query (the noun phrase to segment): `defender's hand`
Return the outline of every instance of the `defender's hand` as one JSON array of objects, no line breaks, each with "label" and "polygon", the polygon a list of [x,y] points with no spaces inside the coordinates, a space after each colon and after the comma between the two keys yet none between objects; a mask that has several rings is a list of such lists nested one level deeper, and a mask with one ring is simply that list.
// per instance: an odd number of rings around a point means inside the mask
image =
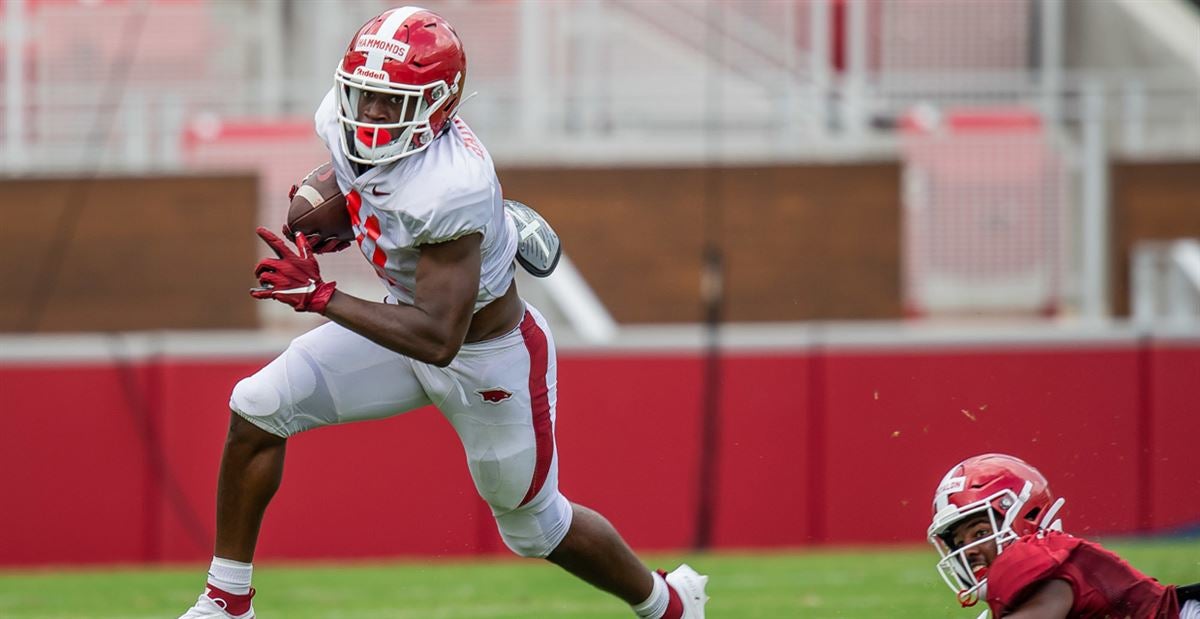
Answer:
[{"label": "defender's hand", "polygon": [[252,296],[259,299],[274,299],[292,306],[297,312],[310,311],[323,314],[327,305],[335,290],[336,282],[324,282],[321,278],[317,261],[307,238],[300,234],[296,234],[295,241],[298,253],[292,251],[283,240],[264,227],[259,227],[256,231],[259,236],[275,253],[278,258],[265,258],[258,263],[254,272],[261,286],[250,290]]}]

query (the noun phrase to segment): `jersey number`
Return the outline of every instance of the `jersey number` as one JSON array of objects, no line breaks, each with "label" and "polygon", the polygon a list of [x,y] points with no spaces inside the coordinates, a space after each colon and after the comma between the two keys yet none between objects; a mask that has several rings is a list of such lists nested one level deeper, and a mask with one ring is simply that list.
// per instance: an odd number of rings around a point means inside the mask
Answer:
[{"label": "jersey number", "polygon": [[380,269],[385,268],[387,258],[385,253],[378,247],[378,240],[381,234],[379,220],[374,214],[369,215],[364,222],[360,219],[361,197],[356,190],[351,190],[347,197],[347,208],[352,224],[356,231],[356,240],[360,247],[365,236],[370,238],[374,246],[371,262]]}]

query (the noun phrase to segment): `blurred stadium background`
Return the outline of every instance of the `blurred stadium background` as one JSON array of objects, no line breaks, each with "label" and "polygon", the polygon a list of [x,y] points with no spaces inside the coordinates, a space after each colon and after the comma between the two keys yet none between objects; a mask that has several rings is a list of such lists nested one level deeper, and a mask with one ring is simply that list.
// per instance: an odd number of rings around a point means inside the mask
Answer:
[{"label": "blurred stadium background", "polygon": [[[730,605],[713,616],[952,616],[934,570],[908,572],[891,584],[926,601],[883,601],[871,608],[816,598],[826,569],[855,583],[900,546],[922,544],[933,487],[951,463],[983,451],[1013,452],[1040,467],[1067,502],[1067,528],[1090,538],[1158,538],[1191,558],[1146,563],[1180,579],[1200,580],[1200,459],[1195,394],[1200,372],[1200,3],[1193,0],[447,0],[422,3],[454,23],[468,48],[468,89],[480,93],[461,112],[494,155],[507,196],[538,207],[563,236],[568,259],[549,280],[520,279],[521,291],[548,315],[559,343],[561,468],[565,494],[603,510],[639,550],[694,552],[719,575],[723,552],[800,553],[855,545],[868,553],[783,570],[761,611]],[[1,5],[0,189],[4,240],[0,245],[0,471],[0,616],[130,616],[51,611],[24,570],[134,563],[166,578],[165,565],[195,565],[172,609],[188,603],[211,551],[216,474],[232,385],[319,321],[245,295],[258,254],[254,225],[281,226],[287,187],[325,158],[310,120],[355,27],[392,4],[374,1],[4,0]],[[269,510],[257,562],[504,557],[485,506],[475,496],[452,432],[429,410],[386,421],[331,429],[293,439],[284,486]],[[348,251],[321,262],[342,287],[367,298],[380,294],[372,271]],[[519,610],[412,616],[574,616],[570,603],[525,615]],[[713,580],[714,605],[748,579],[744,559],[725,583]],[[318,603],[279,616],[401,616],[327,612]],[[43,577],[75,591],[80,574]]]}]

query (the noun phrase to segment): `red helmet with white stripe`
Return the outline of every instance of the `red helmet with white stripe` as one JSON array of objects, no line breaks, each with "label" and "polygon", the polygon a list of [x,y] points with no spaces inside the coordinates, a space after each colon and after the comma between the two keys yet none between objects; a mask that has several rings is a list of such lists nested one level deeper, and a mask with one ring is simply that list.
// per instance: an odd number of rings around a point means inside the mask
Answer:
[{"label": "red helmet with white stripe", "polygon": [[[933,500],[933,519],[927,533],[929,542],[937,549],[941,558],[938,569],[946,583],[956,593],[963,606],[973,605],[984,594],[983,588],[986,584],[986,567],[972,568],[966,554],[970,549],[994,542],[998,554],[1011,541],[1046,528],[1061,529],[1061,522],[1054,519],[1064,500],[1055,499],[1044,476],[1035,468],[1017,457],[993,453],[968,458],[950,469],[940,483]],[[990,521],[991,535],[955,544],[954,531],[959,524],[973,520],[978,516],[986,516]]]},{"label": "red helmet with white stripe", "polygon": [[[435,13],[418,7],[407,6],[389,10],[369,20],[353,37],[336,72],[340,105],[339,118],[343,128],[342,146],[347,158],[358,163],[373,165],[388,163],[424,150],[444,131],[461,101],[466,75],[466,58],[460,39],[447,21]],[[381,122],[359,116],[365,97],[385,97],[398,113],[398,118]]]}]

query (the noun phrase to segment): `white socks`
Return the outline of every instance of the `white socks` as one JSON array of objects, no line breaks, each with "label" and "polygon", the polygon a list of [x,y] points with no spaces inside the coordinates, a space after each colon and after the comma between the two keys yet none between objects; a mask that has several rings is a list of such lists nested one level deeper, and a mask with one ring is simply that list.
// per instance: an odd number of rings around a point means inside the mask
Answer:
[{"label": "white socks", "polygon": [[208,583],[222,590],[235,595],[249,595],[252,571],[252,564],[225,559],[214,556],[208,572]]},{"label": "white socks", "polygon": [[651,572],[654,582],[652,591],[646,600],[633,608],[638,617],[645,619],[657,619],[661,618],[667,609],[670,599],[668,586],[663,577],[656,572]]}]

